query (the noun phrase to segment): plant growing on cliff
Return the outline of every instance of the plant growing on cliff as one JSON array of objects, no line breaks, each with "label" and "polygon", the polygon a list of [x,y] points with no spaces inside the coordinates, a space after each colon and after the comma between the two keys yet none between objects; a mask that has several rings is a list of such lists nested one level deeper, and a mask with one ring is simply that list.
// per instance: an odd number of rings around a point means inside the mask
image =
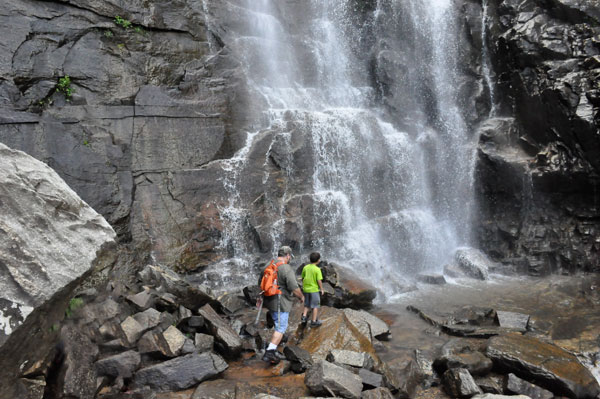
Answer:
[{"label": "plant growing on cliff", "polygon": [[116,17],[115,15],[114,23],[119,26],[124,27],[122,28],[128,29],[132,27],[132,23],[128,20],[121,17],[117,15]]},{"label": "plant growing on cliff", "polygon": [[81,307],[84,303],[84,301],[80,298],[72,298],[69,302],[67,309],[65,311],[65,315],[68,319],[72,316],[74,311]]},{"label": "plant growing on cliff", "polygon": [[63,94],[68,102],[71,98],[74,91],[74,90],[71,86],[71,80],[68,74],[63,77],[59,78],[58,83],[56,87],[56,91],[63,93]]}]

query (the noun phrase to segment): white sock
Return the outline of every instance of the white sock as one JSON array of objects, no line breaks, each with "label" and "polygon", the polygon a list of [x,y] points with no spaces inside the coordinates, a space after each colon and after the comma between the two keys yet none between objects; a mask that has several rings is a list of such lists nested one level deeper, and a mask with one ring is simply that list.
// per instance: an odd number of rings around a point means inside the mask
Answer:
[{"label": "white sock", "polygon": [[269,343],[269,345],[267,349],[268,350],[273,350],[277,349],[277,345],[273,344],[274,343]]}]

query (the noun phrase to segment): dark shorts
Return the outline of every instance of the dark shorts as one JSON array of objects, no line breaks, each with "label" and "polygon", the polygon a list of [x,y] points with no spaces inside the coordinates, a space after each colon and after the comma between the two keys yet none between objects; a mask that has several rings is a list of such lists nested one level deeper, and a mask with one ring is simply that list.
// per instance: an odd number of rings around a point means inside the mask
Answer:
[{"label": "dark shorts", "polygon": [[319,292],[314,292],[312,293],[304,293],[305,298],[304,305],[307,308],[319,308],[320,306],[320,296]]}]

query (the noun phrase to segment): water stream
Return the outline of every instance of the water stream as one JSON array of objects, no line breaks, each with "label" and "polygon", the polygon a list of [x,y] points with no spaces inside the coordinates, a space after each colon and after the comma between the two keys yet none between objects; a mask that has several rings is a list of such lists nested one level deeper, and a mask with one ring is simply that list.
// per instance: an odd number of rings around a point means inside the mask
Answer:
[{"label": "water stream", "polygon": [[[257,131],[248,131],[245,146],[224,164],[228,174],[224,182],[230,195],[228,205],[220,212],[226,226],[222,247],[227,249],[237,265],[252,263],[252,252],[242,237],[249,210],[242,197],[248,156],[266,136],[271,142],[265,157],[263,185],[270,185],[269,158],[273,146],[286,149],[283,189],[275,199],[267,190],[262,198],[272,223],[269,227],[273,250],[285,243],[286,205],[298,196],[310,198],[310,204],[302,214],[300,224],[307,226],[297,246],[298,251],[319,250],[325,258],[353,268],[361,274],[369,275],[388,295],[398,291],[400,282],[423,271],[439,271],[452,256],[455,247],[469,245],[473,194],[474,139],[464,119],[456,85],[459,69],[458,11],[450,0],[377,1],[372,9],[359,9],[360,2],[349,0],[282,2],[274,0],[237,0],[226,5],[239,19],[229,30],[230,48],[241,61],[251,95],[265,106],[257,118],[264,122]],[[404,66],[414,90],[404,93],[415,112],[405,116],[412,122],[401,127],[380,101],[369,65],[373,56],[357,51],[368,33],[372,43],[398,42],[406,56]],[[307,142],[300,154],[310,160],[302,167],[295,165],[294,142]],[[301,193],[298,188],[300,180],[309,188]],[[356,23],[356,13],[361,14],[362,25]]]}]

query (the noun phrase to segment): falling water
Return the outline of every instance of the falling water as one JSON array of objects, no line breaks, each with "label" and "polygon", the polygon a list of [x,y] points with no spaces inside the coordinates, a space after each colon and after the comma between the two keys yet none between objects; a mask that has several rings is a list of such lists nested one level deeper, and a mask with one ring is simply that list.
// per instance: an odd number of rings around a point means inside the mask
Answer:
[{"label": "falling water", "polygon": [[[416,90],[413,94],[415,107],[421,107],[410,127],[400,129],[379,103],[364,58],[353,50],[358,35],[349,19],[357,3],[352,0],[304,0],[301,5],[273,0],[240,0],[227,4],[241,21],[232,28],[230,47],[241,61],[253,97],[265,104],[262,117],[265,122],[258,131],[248,131],[245,145],[232,159],[223,163],[227,173],[223,182],[230,194],[228,204],[220,213],[227,224],[222,246],[229,248],[236,264],[250,262],[247,244],[242,239],[248,212],[240,194],[244,189],[245,158],[267,137],[272,141],[265,155],[263,184],[269,185],[271,177],[268,171],[269,157],[274,146],[286,149],[284,184],[278,198],[269,198],[268,189],[262,197],[273,223],[269,229],[274,250],[284,241],[285,203],[300,196],[310,196],[310,205],[300,219],[313,229],[305,231],[299,248],[316,249],[329,258],[370,276],[387,295],[397,292],[399,282],[420,272],[440,270],[456,248],[469,243],[474,147],[457,100],[457,15],[450,0],[379,1],[376,9],[370,10],[373,33],[377,24],[385,23],[383,7],[392,8],[402,19],[392,40],[402,42],[417,56],[406,66],[418,85],[430,86],[429,98]],[[300,138],[310,143],[306,148],[310,170],[296,167],[291,156],[294,142]],[[310,175],[308,192],[298,193],[292,183],[303,179]],[[413,37],[404,37],[407,23]]]},{"label": "falling water", "polygon": [[490,66],[490,60],[487,42],[487,27],[489,22],[488,7],[488,0],[483,0],[482,7],[481,29],[482,47],[482,72],[488,89],[490,105],[489,117],[495,117],[497,112],[496,108],[495,87],[492,81]]}]

